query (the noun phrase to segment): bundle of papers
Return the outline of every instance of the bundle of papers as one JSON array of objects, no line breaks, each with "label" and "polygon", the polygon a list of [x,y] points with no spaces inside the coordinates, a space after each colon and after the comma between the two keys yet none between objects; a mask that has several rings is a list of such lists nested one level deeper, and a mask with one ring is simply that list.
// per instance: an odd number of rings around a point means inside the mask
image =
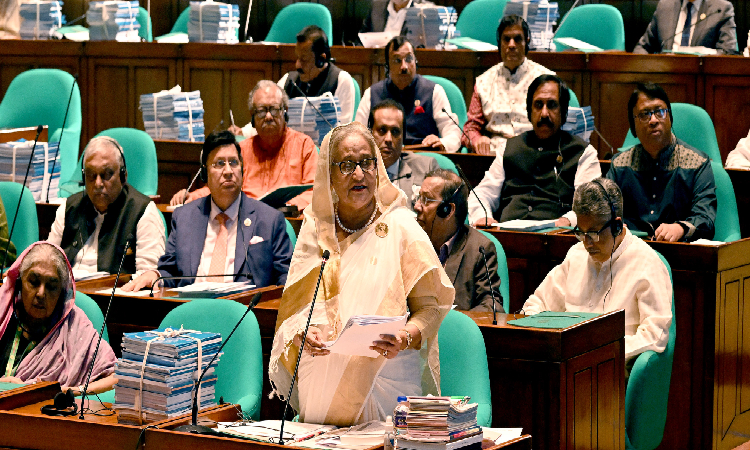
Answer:
[{"label": "bundle of papers", "polygon": [[288,111],[289,119],[288,124],[290,128],[307,135],[319,146],[327,133],[341,122],[341,106],[338,98],[329,93],[319,97],[299,97],[289,100],[289,107]]},{"label": "bundle of papers", "polygon": [[529,26],[531,37],[530,49],[547,50],[553,45],[551,41],[554,34],[552,30],[554,26],[559,18],[558,2],[550,2],[546,0],[511,0],[506,4],[504,15],[516,14],[524,18],[527,22]]},{"label": "bundle of papers", "polygon": [[405,449],[426,450],[469,448],[481,449],[482,429],[478,425],[476,419],[478,404],[454,399],[450,397],[408,397],[409,409],[406,420],[407,430],[406,434],[399,434],[396,443],[397,448]]},{"label": "bundle of papers", "polygon": [[215,298],[246,291],[254,288],[256,286],[249,281],[237,282],[201,282],[198,278],[195,283],[181,287],[173,288],[172,290],[179,292],[179,297],[198,298]]},{"label": "bundle of papers", "polygon": [[[270,439],[278,439],[281,432],[281,420],[266,420],[247,424],[246,423],[238,424],[230,422],[219,422],[217,429],[220,432],[238,437],[265,442],[269,442]],[[284,425],[284,441],[302,442],[303,441],[336,429],[334,425],[323,425],[307,423],[287,421]],[[381,433],[380,442],[382,446],[383,435]]]},{"label": "bundle of papers", "polygon": [[[178,335],[170,336],[167,330],[162,329],[151,332],[126,333],[123,337],[122,348],[122,358],[118,359],[115,370],[117,381],[115,388],[115,403],[113,407],[118,413],[118,422],[131,423],[149,422],[166,419],[188,413],[191,409],[196,381],[211,359],[217,352],[221,344],[221,335],[217,333],[205,333],[197,331],[184,330]],[[215,370],[221,357],[217,357],[202,379],[200,390],[199,409],[213,405],[216,380]],[[201,344],[200,366],[198,362],[198,340]],[[146,356],[146,349],[148,341],[151,342]],[[158,333],[167,335],[163,339]]]},{"label": "bundle of papers", "polygon": [[455,25],[458,16],[455,7],[415,7],[407,8],[404,26],[407,39],[416,46],[422,45],[426,48],[442,48],[444,39],[454,37],[455,31]]},{"label": "bundle of papers", "polygon": [[239,5],[210,1],[201,2],[197,1],[190,1],[190,16],[188,24],[188,37],[190,42],[233,43],[238,43],[239,19]]},{"label": "bundle of papers", "polygon": [[563,130],[579,137],[589,143],[591,134],[595,128],[593,115],[590,106],[584,107],[569,107],[566,123],[562,125]]},{"label": "bundle of papers", "polygon": [[41,1],[25,2],[20,4],[20,13],[21,21],[20,34],[22,39],[31,39],[35,40],[52,38],[55,31],[65,23],[64,15],[62,13],[62,2],[56,0],[51,1]]},{"label": "bundle of papers", "polygon": [[[26,185],[33,195],[36,202],[46,200],[49,187],[49,200],[57,199],[58,195],[60,172],[60,156],[57,151],[58,147],[58,142],[47,143],[43,142],[37,142]],[[34,142],[32,141],[21,140],[12,142],[0,143],[0,181],[9,181],[22,182],[26,173]],[[53,167],[54,162],[54,173],[52,173]]]},{"label": "bundle of papers", "polygon": [[327,349],[332,353],[336,353],[359,356],[377,357],[382,354],[369,348],[374,341],[381,339],[380,334],[395,335],[406,323],[407,315],[391,317],[385,316],[363,315],[359,315],[350,317],[337,339],[333,341],[326,342]]},{"label": "bundle of papers", "polygon": [[87,20],[89,24],[89,39],[92,41],[114,40],[122,42],[139,42],[140,38],[138,34],[140,26],[137,20],[139,12],[139,3],[136,1],[97,1],[89,3],[89,8],[87,14]]},{"label": "bundle of papers", "polygon": [[204,115],[203,102],[200,96],[200,91],[182,92],[180,86],[152,94],[141,94],[139,108],[143,114],[144,126],[145,130],[153,139],[201,142],[205,139],[204,135],[205,131],[203,119]]}]

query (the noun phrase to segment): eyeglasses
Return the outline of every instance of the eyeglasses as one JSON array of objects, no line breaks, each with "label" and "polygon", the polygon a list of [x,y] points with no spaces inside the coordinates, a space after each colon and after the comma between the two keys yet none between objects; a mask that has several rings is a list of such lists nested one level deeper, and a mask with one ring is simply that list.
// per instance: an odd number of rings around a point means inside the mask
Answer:
[{"label": "eyeglasses", "polygon": [[257,118],[265,117],[269,113],[274,117],[279,116],[283,108],[279,107],[257,107],[254,113]]},{"label": "eyeglasses", "polygon": [[635,115],[639,120],[640,122],[645,124],[650,122],[652,115],[655,115],[658,120],[664,120],[669,112],[670,110],[665,108],[662,108],[651,111],[643,111]]},{"label": "eyeglasses", "polygon": [[605,230],[611,226],[612,220],[610,220],[598,231],[593,231],[585,232],[581,230],[576,226],[573,230],[574,235],[579,241],[583,241],[587,237],[592,241],[596,243],[600,241],[600,234]]},{"label": "eyeglasses", "polygon": [[221,159],[211,163],[211,167],[215,169],[223,170],[227,164],[228,164],[231,169],[236,169],[239,165],[240,167],[240,161],[235,158],[231,158],[233,159],[225,160]]},{"label": "eyeglasses", "polygon": [[94,183],[99,176],[103,180],[101,181],[106,182],[110,181],[115,174],[116,171],[112,169],[107,169],[101,173],[97,173],[88,171],[84,171],[86,180],[89,183]]},{"label": "eyeglasses", "polygon": [[415,59],[415,58],[413,54],[408,54],[408,55],[403,58],[404,59],[397,57],[391,58],[391,64],[395,66],[400,66],[404,61],[408,64],[414,63]]},{"label": "eyeglasses", "polygon": [[416,200],[415,204],[416,206],[416,203],[420,203],[424,206],[428,206],[430,204],[434,202],[438,202],[440,200],[430,198],[425,196],[424,194],[419,194],[419,195]]},{"label": "eyeglasses", "polygon": [[373,172],[376,168],[376,164],[377,160],[374,158],[367,158],[357,162],[348,160],[337,163],[332,163],[332,165],[337,165],[341,173],[346,176],[351,175],[356,170],[357,165],[365,172]]}]

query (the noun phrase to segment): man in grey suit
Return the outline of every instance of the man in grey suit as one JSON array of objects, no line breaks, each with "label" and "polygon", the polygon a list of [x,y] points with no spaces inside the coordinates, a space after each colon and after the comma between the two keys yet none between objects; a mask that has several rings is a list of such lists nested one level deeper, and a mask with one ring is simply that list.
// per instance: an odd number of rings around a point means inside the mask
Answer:
[{"label": "man in grey suit", "polygon": [[368,121],[368,126],[379,147],[390,180],[406,194],[413,204],[419,194],[420,187],[427,173],[439,169],[437,161],[431,157],[403,151],[404,119],[404,110],[399,103],[391,99],[386,99],[371,109]]},{"label": "man in grey suit", "polygon": [[737,39],[733,5],[728,0],[661,0],[646,31],[633,50],[634,53],[656,53],[676,51],[681,47],[689,46],[715,49],[718,54],[737,54]]}]

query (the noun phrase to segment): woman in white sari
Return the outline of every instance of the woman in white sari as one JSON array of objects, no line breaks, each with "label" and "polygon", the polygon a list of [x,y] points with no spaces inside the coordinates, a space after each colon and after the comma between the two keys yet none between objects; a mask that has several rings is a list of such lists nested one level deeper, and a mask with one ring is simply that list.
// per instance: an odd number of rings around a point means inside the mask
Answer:
[{"label": "woman in white sari", "polygon": [[[325,268],[291,401],[302,421],[346,426],[371,420],[383,420],[395,407],[399,395],[439,394],[439,363],[437,331],[453,302],[454,291],[428,238],[408,208],[406,196],[389,181],[374,139],[364,125],[354,122],[335,129],[325,137],[321,147],[311,205],[305,211],[305,219],[297,242],[279,312],[269,368],[269,376],[274,393],[284,400],[288,393],[303,331],[306,323],[324,251],[328,250],[331,256]],[[382,336],[369,347],[382,355],[376,358],[330,354],[322,342],[335,339],[348,319],[354,315],[370,314],[397,316],[409,314],[407,324],[394,336]]]}]

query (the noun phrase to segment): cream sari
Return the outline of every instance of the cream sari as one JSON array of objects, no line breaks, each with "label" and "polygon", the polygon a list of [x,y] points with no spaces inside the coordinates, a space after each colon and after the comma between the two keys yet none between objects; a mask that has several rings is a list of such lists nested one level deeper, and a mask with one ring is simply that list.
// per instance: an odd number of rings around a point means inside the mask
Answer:
[{"label": "cream sari", "polygon": [[[377,150],[378,170],[376,198],[381,215],[374,223],[339,243],[336,237],[330,170],[337,170],[331,163],[330,137],[333,132],[327,135],[321,147],[311,205],[305,211],[305,219],[297,242],[279,312],[269,368],[269,376],[274,394],[286,399],[299,350],[292,340],[304,330],[324,250],[330,250],[331,256],[325,268],[311,323],[321,329],[328,339],[335,339],[349,318],[358,314],[401,315],[410,312],[409,322],[417,326],[423,335],[420,350],[405,350],[392,360],[333,354],[314,358],[304,353],[291,403],[302,421],[346,426],[375,419],[384,420],[395,405],[397,395],[438,394],[440,382],[437,329],[453,303],[454,290],[437,257],[427,236],[417,223],[408,209],[406,196],[389,181],[380,154]],[[363,127],[358,122],[346,127]]]}]

